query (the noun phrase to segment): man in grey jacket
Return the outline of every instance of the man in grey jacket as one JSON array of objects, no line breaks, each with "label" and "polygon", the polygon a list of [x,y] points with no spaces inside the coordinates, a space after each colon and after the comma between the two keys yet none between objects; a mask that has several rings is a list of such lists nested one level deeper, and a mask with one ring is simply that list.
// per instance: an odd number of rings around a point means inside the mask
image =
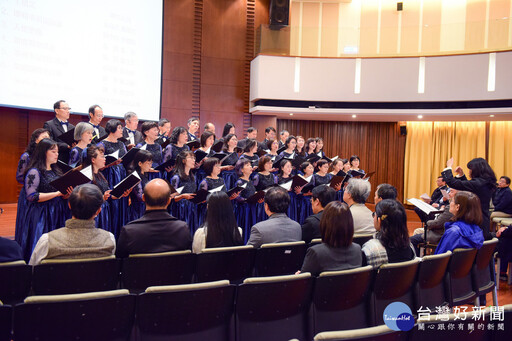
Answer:
[{"label": "man in grey jacket", "polygon": [[280,187],[273,187],[265,194],[264,203],[265,212],[270,217],[265,221],[260,222],[252,226],[250,238],[247,244],[255,247],[259,247],[263,244],[269,243],[292,242],[301,240],[301,226],[286,215],[286,212],[290,203],[290,198],[288,192],[284,189]]}]

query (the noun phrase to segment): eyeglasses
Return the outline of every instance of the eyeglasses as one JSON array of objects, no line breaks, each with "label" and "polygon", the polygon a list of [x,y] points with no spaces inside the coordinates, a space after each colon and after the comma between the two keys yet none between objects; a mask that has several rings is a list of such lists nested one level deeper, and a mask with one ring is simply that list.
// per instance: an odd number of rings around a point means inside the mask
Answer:
[{"label": "eyeglasses", "polygon": [[375,218],[376,214],[376,212],[372,212],[372,217]]},{"label": "eyeglasses", "polygon": [[69,107],[62,107],[64,108],[59,108],[59,109],[67,111],[70,111],[72,109]]}]

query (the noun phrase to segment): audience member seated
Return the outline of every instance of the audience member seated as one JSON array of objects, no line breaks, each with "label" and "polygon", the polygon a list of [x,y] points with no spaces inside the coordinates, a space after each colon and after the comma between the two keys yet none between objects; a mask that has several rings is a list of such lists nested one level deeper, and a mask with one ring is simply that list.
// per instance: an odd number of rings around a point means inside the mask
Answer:
[{"label": "audience member seated", "polygon": [[[449,222],[453,215],[450,211],[450,205],[444,205],[443,208],[443,212],[437,215],[434,220],[429,220],[425,223],[427,228],[427,241],[432,244],[438,244],[444,233],[445,229],[444,230],[445,223]],[[419,249],[418,245],[424,242],[424,227],[415,229],[413,234],[410,238],[411,243],[414,247],[417,255],[419,255]],[[444,198],[448,201],[453,198],[457,191],[457,190],[448,188],[448,198]]]},{"label": "audience member seated", "polygon": [[500,279],[507,280],[507,273],[508,263],[512,261],[512,227],[508,226],[503,226],[497,231],[496,236],[499,240],[498,245],[498,255],[501,259],[500,266]]},{"label": "audience member seated", "polygon": [[263,244],[270,243],[301,241],[301,226],[295,221],[287,217],[286,213],[290,202],[290,197],[287,191],[281,187],[272,187],[266,192],[264,200],[264,205],[265,213],[270,217],[266,220],[258,223],[252,226],[250,238],[247,244],[255,247],[259,247]]},{"label": "audience member seated", "polygon": [[159,179],[152,179],[144,188],[144,192],[142,198],[146,206],[145,214],[140,218],[130,222],[121,229],[116,252],[117,257],[128,257],[129,254],[148,253],[157,253],[190,249],[192,241],[188,225],[184,222],[174,217],[168,213],[167,208],[171,200],[171,190],[169,185],[165,180]]},{"label": "audience member seated", "polygon": [[491,214],[491,220],[496,217],[508,218],[512,217],[512,191],[509,186],[511,181],[509,177],[503,175],[498,182],[498,187],[493,195],[492,200],[494,206],[494,210]]},{"label": "audience member seated", "polygon": [[69,198],[69,205],[72,215],[72,219],[67,220],[64,227],[52,231],[48,233],[43,234],[37,243],[30,259],[29,264],[34,265],[40,264],[43,259],[68,259],[95,258],[106,257],[114,254],[115,250],[115,238],[113,234],[102,229],[96,228],[94,218],[100,213],[103,202],[103,194],[97,186],[92,184],[85,184],[77,187],[73,190]]},{"label": "audience member seated", "polygon": [[317,238],[321,238],[320,226],[320,222],[323,214],[324,208],[331,202],[336,200],[336,191],[331,187],[326,185],[322,185],[314,188],[312,192],[311,203],[313,214],[305,219],[304,223],[301,228],[302,230],[302,238],[307,244],[311,242],[311,240]]},{"label": "audience member seated", "polygon": [[375,192],[374,203],[376,204],[381,201],[385,199],[391,199],[396,200],[398,194],[397,189],[393,186],[389,184],[385,183],[378,185]]},{"label": "audience member seated", "polygon": [[362,266],[362,258],[361,247],[357,244],[352,242],[354,232],[352,215],[347,204],[338,201],[334,201],[325,206],[320,223],[320,227],[322,243],[308,248],[301,271],[302,272],[308,272],[317,277],[321,272],[328,271],[336,271],[345,270]]},{"label": "audience member seated", "polygon": [[206,248],[212,248],[238,246],[243,246],[242,229],[237,226],[237,222],[234,213],[232,204],[230,199],[226,193],[221,191],[217,191],[209,195],[207,202],[207,210],[206,223],[195,232],[193,240],[192,249],[194,253],[199,253]]},{"label": "audience member seated", "polygon": [[385,263],[397,263],[411,260],[416,257],[415,252],[409,240],[407,225],[407,219],[405,209],[397,200],[387,199],[378,203],[375,208],[374,218],[374,224],[377,231],[375,238],[370,240],[363,245],[362,250],[366,256],[367,264],[376,268]]},{"label": "audience member seated", "polygon": [[[431,196],[430,200],[421,198],[423,201],[432,206],[439,209],[443,209],[440,207],[448,205],[448,201],[444,199],[441,190],[447,190],[448,188],[444,179],[443,176],[439,176],[436,181],[437,187],[433,192]],[[427,214],[420,210],[419,208],[415,207],[415,211],[419,217],[422,222],[424,222],[428,220]]]},{"label": "audience member seated", "polygon": [[372,216],[372,212],[364,205],[369,196],[371,189],[369,181],[353,178],[348,181],[348,185],[345,189],[343,197],[343,201],[349,205],[354,222],[354,234],[371,234],[375,232]]},{"label": "audience member seated", "polygon": [[5,262],[10,262],[14,261],[23,260],[22,250],[20,246],[16,241],[7,239],[0,236],[0,263]]},{"label": "audience member seated", "polygon": [[454,216],[451,222],[445,223],[445,232],[436,249],[435,254],[440,254],[449,250],[452,251],[457,248],[474,248],[479,249],[483,244],[484,238],[482,230],[479,226],[482,222],[482,216],[480,200],[476,194],[465,191],[460,191],[455,194],[453,199],[450,203],[450,211]]}]

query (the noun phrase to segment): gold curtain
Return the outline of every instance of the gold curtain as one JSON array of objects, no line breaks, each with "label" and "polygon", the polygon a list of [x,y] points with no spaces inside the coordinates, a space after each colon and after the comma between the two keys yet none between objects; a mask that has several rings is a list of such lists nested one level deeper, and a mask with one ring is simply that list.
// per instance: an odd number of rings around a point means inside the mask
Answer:
[{"label": "gold curtain", "polygon": [[[454,157],[454,167],[460,165],[467,175],[467,162],[476,157],[485,157],[486,131],[485,122],[407,122],[407,133],[406,150],[404,166],[404,199],[418,197],[424,193],[431,194],[436,187],[436,180],[446,166],[446,162],[450,157]],[[503,146],[501,145],[495,150],[503,150]],[[502,128],[504,135],[507,128]]]},{"label": "gold curtain", "polygon": [[489,162],[499,180],[499,177],[504,175],[512,177],[512,122],[508,121],[498,121],[496,122],[490,122],[489,139],[489,150],[488,152]]},{"label": "gold curtain", "polygon": [[432,122],[407,122],[407,136],[405,153],[404,172],[404,203],[409,198],[413,198],[418,197],[425,192],[429,193],[430,187],[430,180],[432,176],[432,158],[434,147],[432,143],[433,136],[432,135],[433,131]]}]

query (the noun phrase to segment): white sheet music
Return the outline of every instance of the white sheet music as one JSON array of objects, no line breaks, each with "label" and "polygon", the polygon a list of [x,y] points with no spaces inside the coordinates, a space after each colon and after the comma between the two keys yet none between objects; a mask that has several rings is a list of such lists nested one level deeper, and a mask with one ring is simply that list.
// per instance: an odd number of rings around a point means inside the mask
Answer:
[{"label": "white sheet music", "polygon": [[117,150],[112,153],[107,155],[108,156],[110,156],[116,159],[119,159],[119,154],[120,150],[119,149]]},{"label": "white sheet music", "polygon": [[225,185],[220,185],[222,186],[219,186],[208,191],[210,193],[212,193],[220,191],[223,187]]},{"label": "white sheet music", "polygon": [[185,186],[183,186],[175,189],[178,194],[181,194]]},{"label": "white sheet music", "polygon": [[93,176],[92,171],[92,166],[93,165],[89,166],[81,170],[80,172],[84,175],[91,180],[92,180]]},{"label": "white sheet music", "polygon": [[278,185],[280,186],[288,191],[292,190],[291,189],[291,186],[293,181],[291,180],[283,184]]},{"label": "white sheet music", "polygon": [[435,211],[439,211],[438,209],[426,203],[421,200],[415,198],[411,198],[406,200],[417,207],[425,213],[428,214]]}]

